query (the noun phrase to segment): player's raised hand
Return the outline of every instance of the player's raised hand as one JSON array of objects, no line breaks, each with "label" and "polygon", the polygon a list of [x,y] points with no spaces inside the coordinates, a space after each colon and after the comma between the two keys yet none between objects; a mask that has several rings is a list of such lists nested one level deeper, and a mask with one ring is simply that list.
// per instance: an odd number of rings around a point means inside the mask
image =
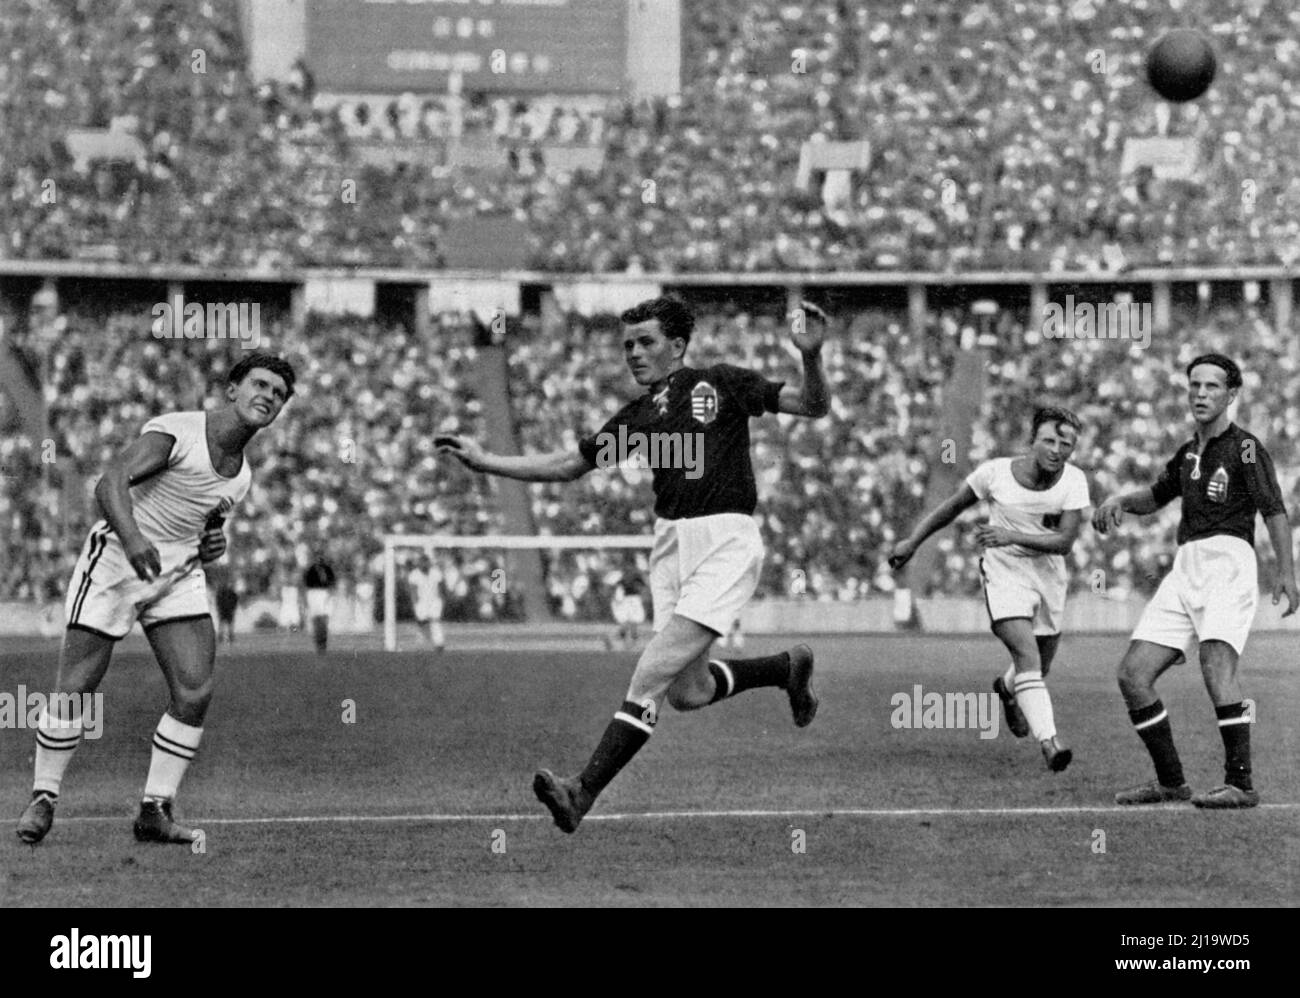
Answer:
[{"label": "player's raised hand", "polygon": [[818,351],[824,343],[829,321],[827,314],[818,306],[806,300],[800,300],[798,309],[791,312],[789,317],[793,319],[802,314],[804,322],[795,324],[791,339],[795,346],[803,353],[812,353]]},{"label": "player's raised hand", "polygon": [[141,535],[137,538],[123,544],[123,551],[130,565],[142,581],[151,582],[161,574],[161,564],[159,552],[156,547]]},{"label": "player's raised hand", "polygon": [[887,560],[891,570],[897,571],[904,567],[915,553],[916,545],[908,539],[904,539],[893,546],[888,553]]},{"label": "player's raised hand", "polygon": [[1276,606],[1284,593],[1287,599],[1287,609],[1282,613],[1283,618],[1290,616],[1300,609],[1300,592],[1294,578],[1285,578],[1279,577],[1273,586],[1272,599],[1272,604]]},{"label": "player's raised hand", "polygon": [[1104,501],[1094,512],[1092,523],[1093,528],[1099,533],[1105,535],[1113,528],[1118,527],[1124,516],[1124,512],[1119,497],[1111,497]]},{"label": "player's raised hand", "polygon": [[480,445],[475,441],[466,437],[455,435],[439,435],[433,439],[439,453],[448,453],[456,458],[467,467],[475,471],[482,471],[485,466],[484,458],[485,453]]},{"label": "player's raised hand", "polygon": [[219,519],[216,525],[206,527],[200,538],[199,555],[201,562],[205,564],[216,561],[224,555],[227,547],[227,542]]}]

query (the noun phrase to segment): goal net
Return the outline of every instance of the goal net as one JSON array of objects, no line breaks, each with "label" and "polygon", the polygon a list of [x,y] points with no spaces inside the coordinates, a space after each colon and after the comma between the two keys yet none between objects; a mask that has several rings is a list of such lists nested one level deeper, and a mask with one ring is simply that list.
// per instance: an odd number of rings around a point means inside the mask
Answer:
[{"label": "goal net", "polygon": [[412,596],[411,574],[427,560],[436,577],[442,619],[451,622],[464,621],[537,623],[550,621],[588,623],[611,621],[609,606],[614,590],[630,577],[638,577],[648,592],[648,555],[654,539],[648,535],[571,536],[493,535],[386,535],[383,540],[383,642],[387,652],[399,649],[400,623],[411,618]]}]

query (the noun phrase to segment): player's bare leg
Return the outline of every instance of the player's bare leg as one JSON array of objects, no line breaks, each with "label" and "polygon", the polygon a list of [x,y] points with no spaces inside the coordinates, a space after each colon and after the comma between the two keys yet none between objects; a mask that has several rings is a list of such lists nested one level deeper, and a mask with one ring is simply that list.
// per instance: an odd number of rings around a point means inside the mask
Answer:
[{"label": "player's bare leg", "polygon": [[1142,640],[1133,640],[1118,667],[1118,683],[1134,727],[1150,754],[1156,769],[1157,780],[1116,793],[1116,803],[1136,805],[1185,800],[1191,797],[1191,790],[1186,784],[1167,713],[1154,688],[1155,680],[1183,656],[1180,650]]},{"label": "player's bare leg", "polygon": [[1223,784],[1205,793],[1194,795],[1192,803],[1201,808],[1240,808],[1257,806],[1260,794],[1253,788],[1251,776],[1250,719],[1237,676],[1238,654],[1227,642],[1211,639],[1200,644],[1200,660],[1202,676],[1214,706],[1225,751],[1225,779]]},{"label": "player's bare leg", "polygon": [[[1001,700],[1008,727],[1015,737],[1022,738],[1029,734],[1029,726],[1015,699],[1016,666],[1014,660],[1008,666],[1006,672],[994,680],[993,688]],[[1035,635],[1042,674],[1044,681],[1048,675],[1059,644],[1060,635]]]},{"label": "player's bare leg", "polygon": [[325,615],[316,615],[311,618],[311,625],[314,645],[318,655],[324,655],[327,651],[329,617]]},{"label": "player's bare leg", "polygon": [[1044,678],[1048,676],[1058,648],[1061,636],[1059,633],[1051,635],[1036,635],[1035,638],[1038,649],[1041,671]]},{"label": "player's bare leg", "polygon": [[[1015,681],[1017,673],[1016,655],[1012,654],[1010,662],[1004,674],[994,679],[993,688],[1002,703],[1007,726],[1015,738],[1025,738],[1030,732],[1029,724],[1017,703],[1015,693]],[[1041,661],[1042,644],[1038,645]],[[994,633],[998,631],[995,626]]]},{"label": "player's bare leg", "polygon": [[[1005,645],[1011,657],[1014,671],[1013,687],[1015,703],[1021,713],[1030,733],[1039,744],[1048,768],[1054,772],[1063,771],[1072,760],[1072,750],[1065,745],[1057,733],[1051,699],[1044,680],[1039,643],[1033,632],[1032,622],[1027,618],[1008,618],[993,623],[993,632]],[[1005,676],[995,683],[995,688],[1001,697],[1005,688]],[[1014,734],[1017,729],[1008,709],[1007,718]]]},{"label": "player's bare leg", "polygon": [[610,722],[584,770],[576,777],[562,778],[545,769],[539,771],[534,778],[534,794],[548,807],[558,827],[567,832],[573,832],[601,792],[648,740],[653,732],[663,700],[673,682],[682,671],[706,652],[716,638],[715,632],[692,620],[674,614],[665,628],[653,637],[642,654],[633,675],[625,701]]},{"label": "player's bare leg", "polygon": [[[36,756],[32,797],[20,817],[16,831],[21,841],[33,845],[41,841],[49,831],[66,769],[81,741],[83,720],[78,711],[75,716],[52,716],[48,707],[38,721]],[[56,695],[92,693],[97,689],[109,665],[115,641],[104,635],[74,627],[66,630],[62,644],[52,705],[56,712],[70,704],[69,699]]]},{"label": "player's bare leg", "polygon": [[147,627],[146,633],[169,687],[171,701],[154,734],[151,763],[139,814],[134,827],[135,838],[142,841],[190,844],[197,836],[193,830],[176,822],[172,813],[173,802],[182,779],[199,746],[205,717],[212,696],[215,655],[215,636],[210,616],[202,616],[171,621]]}]

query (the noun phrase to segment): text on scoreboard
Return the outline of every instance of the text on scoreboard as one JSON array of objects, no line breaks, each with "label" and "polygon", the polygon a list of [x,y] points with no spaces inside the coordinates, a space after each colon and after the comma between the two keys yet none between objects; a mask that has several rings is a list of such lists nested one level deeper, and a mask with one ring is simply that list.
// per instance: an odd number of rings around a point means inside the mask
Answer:
[{"label": "text on scoreboard", "polygon": [[625,3],[620,0],[314,0],[306,6],[306,62],[320,90],[343,92],[445,92],[450,72],[461,72],[465,91],[584,93],[612,92],[621,89],[626,69]]}]

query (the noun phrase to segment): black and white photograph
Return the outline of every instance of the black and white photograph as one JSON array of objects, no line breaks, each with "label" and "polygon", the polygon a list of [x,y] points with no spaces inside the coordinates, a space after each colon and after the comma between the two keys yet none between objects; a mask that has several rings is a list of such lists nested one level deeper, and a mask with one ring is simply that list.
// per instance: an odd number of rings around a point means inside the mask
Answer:
[{"label": "black and white photograph", "polygon": [[[21,957],[33,967],[159,979],[171,909],[712,908],[955,909],[994,969],[1017,974],[1016,935],[1052,932],[1036,913],[1091,909],[1080,962],[1053,968],[1113,980],[1171,972],[1231,981],[1269,964],[1238,910],[1300,906],[1300,603],[1292,528],[1300,503],[1300,7],[1286,0],[2,0],[0,15],[0,816],[0,908],[63,912]],[[123,936],[87,915],[146,908]]]}]

